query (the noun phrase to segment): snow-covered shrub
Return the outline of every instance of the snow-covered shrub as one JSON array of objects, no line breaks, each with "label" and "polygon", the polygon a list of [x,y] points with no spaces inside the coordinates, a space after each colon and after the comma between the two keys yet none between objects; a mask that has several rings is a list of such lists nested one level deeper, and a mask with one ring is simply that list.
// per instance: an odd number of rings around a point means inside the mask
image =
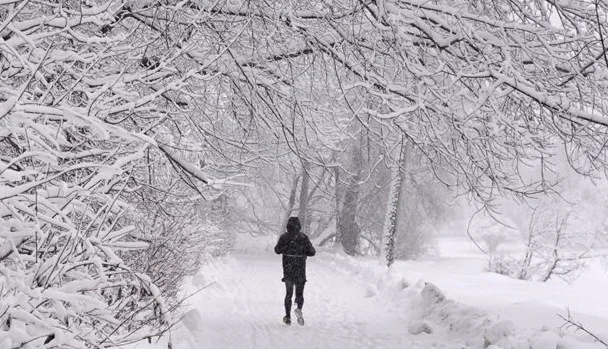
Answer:
[{"label": "snow-covered shrub", "polygon": [[569,205],[565,205],[557,200],[551,201],[541,201],[541,205],[536,208],[530,220],[525,254],[520,261],[520,267],[517,277],[525,280],[546,281],[555,276],[566,278],[576,277],[578,272],[584,265],[585,258],[592,250],[595,239],[594,234],[586,223],[578,221],[576,207]]},{"label": "snow-covered shrub", "polygon": [[[225,254],[231,249],[234,239],[234,234],[224,232],[230,227],[228,223],[233,219],[227,193],[222,193],[211,199],[206,199],[195,190],[184,183],[182,179],[174,176],[167,159],[158,154],[149,154],[146,158],[138,162],[132,172],[132,180],[139,189],[125,194],[124,198],[128,201],[132,208],[125,217],[134,227],[132,235],[137,241],[144,241],[148,246],[144,249],[129,251],[121,255],[133,270],[147,274],[159,288],[164,296],[170,299],[172,304],[179,301],[176,297],[182,282],[186,276],[194,275],[200,268],[202,264],[212,258]],[[188,154],[179,154],[184,157]]]},{"label": "snow-covered shrub", "polygon": [[[44,180],[38,171],[56,171],[54,166],[40,164],[27,169],[34,181],[39,178],[38,189],[28,189],[31,182],[13,186],[0,178],[0,255],[0,341],[2,348],[35,347],[62,348],[81,348],[112,343],[125,343],[143,338],[152,334],[151,328],[156,325],[167,326],[171,323],[170,313],[158,289],[145,274],[133,272],[118,255],[119,251],[144,248],[146,243],[133,241],[130,237],[133,228],[124,225],[121,217],[129,206],[117,198],[115,192],[104,193],[100,190],[86,190],[94,184],[103,189],[109,181],[96,176],[59,176],[53,180]],[[77,178],[77,182],[65,182],[70,178]]]},{"label": "snow-covered shrub", "polygon": [[571,227],[567,224],[569,213],[557,205],[547,202],[536,210],[530,219],[528,236],[524,254],[520,255],[501,251],[500,246],[513,240],[513,233],[510,228],[488,216],[478,220],[470,231],[471,236],[483,249],[488,256],[488,270],[503,275],[526,280],[545,281],[555,275],[572,275],[582,266],[582,260],[574,255],[582,252],[583,244],[580,236],[576,236],[570,231]]},{"label": "snow-covered shrub", "polygon": [[474,240],[482,247],[485,253],[492,257],[500,253],[500,247],[505,244],[513,241],[514,237],[517,233],[517,231],[510,227],[514,224],[505,217],[497,218],[502,221],[498,221],[495,217],[488,215],[480,215],[482,216],[475,217],[470,226],[469,233]]},{"label": "snow-covered shrub", "polygon": [[147,244],[132,237],[134,229],[125,218],[132,206],[121,198],[123,191],[133,189],[129,184],[129,164],[142,158],[144,153],[130,138],[113,134],[92,120],[85,120],[66,111],[63,117],[41,117],[42,110],[25,108],[4,116],[0,122],[0,230],[0,348],[83,348],[91,346],[117,345],[139,340],[157,332],[154,327],[165,328],[171,324],[170,311],[158,288],[147,275],[133,270],[120,256],[128,251],[146,248]]},{"label": "snow-covered shrub", "polygon": [[[584,266],[586,260],[601,254],[602,248],[603,217],[598,224],[592,213],[597,209],[582,201],[571,203],[565,202],[556,196],[539,199],[529,219],[528,230],[523,245],[523,253],[490,253],[489,269],[497,273],[525,280],[546,281],[554,277],[559,277],[568,279],[575,278]],[[491,246],[490,242],[495,241],[494,236],[489,240],[482,234],[477,234],[487,247]]]},{"label": "snow-covered shrub", "polygon": [[208,240],[207,227],[199,226],[195,229],[185,223],[168,220],[166,221],[138,221],[137,238],[142,241],[146,241],[148,245],[145,249],[127,252],[122,256],[131,268],[148,274],[166,297],[176,297],[184,277],[195,274],[210,253],[204,248]]},{"label": "snow-covered shrub", "polygon": [[513,232],[502,224],[491,219],[488,219],[478,226],[477,230],[473,234],[478,243],[480,243],[489,257],[488,266],[489,271],[508,276],[515,277],[521,266],[521,262],[509,254],[501,251],[500,246],[508,242],[512,242],[512,236]]},{"label": "snow-covered shrub", "polygon": [[517,273],[521,268],[521,263],[514,257],[502,254],[490,256],[488,264],[488,270],[495,273],[507,276],[513,277],[517,277]]},{"label": "snow-covered shrub", "polygon": [[171,325],[171,312],[160,290],[147,274],[137,271],[122,258],[128,251],[148,248],[148,243],[134,236],[135,230],[128,216],[133,209],[124,196],[139,189],[132,180],[134,165],[144,159],[148,150],[157,150],[162,148],[149,133],[166,112],[152,106],[151,102],[159,99],[159,89],[154,85],[158,78],[163,81],[162,92],[165,96],[184,85],[168,83],[169,74],[150,78],[149,68],[139,64],[136,47],[150,28],[145,26],[117,26],[127,8],[118,3],[70,1],[40,2],[17,1],[2,4],[2,44],[0,51],[0,348],[76,348],[118,346],[154,335]]}]

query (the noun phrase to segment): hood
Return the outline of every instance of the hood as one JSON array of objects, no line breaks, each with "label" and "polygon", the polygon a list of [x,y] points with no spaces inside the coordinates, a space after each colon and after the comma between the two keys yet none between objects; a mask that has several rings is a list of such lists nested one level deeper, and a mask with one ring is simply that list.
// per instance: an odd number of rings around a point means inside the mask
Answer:
[{"label": "hood", "polygon": [[290,217],[287,224],[287,232],[290,233],[296,233],[300,231],[301,230],[301,226],[300,221],[298,217]]}]

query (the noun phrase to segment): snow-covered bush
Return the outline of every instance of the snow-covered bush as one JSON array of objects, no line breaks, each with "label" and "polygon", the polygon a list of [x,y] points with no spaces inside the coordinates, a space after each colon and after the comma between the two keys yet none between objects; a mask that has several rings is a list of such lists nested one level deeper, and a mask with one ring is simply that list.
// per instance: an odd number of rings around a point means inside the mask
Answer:
[{"label": "snow-covered bush", "polygon": [[578,270],[584,265],[583,261],[586,254],[590,252],[592,245],[589,232],[584,231],[584,227],[572,225],[571,219],[572,207],[559,206],[553,203],[548,202],[536,208],[530,222],[525,254],[520,262],[520,268],[517,274],[518,278],[527,280],[546,281],[554,276],[565,277],[573,277]]},{"label": "snow-covered bush", "polygon": [[513,277],[517,277],[517,273],[521,268],[521,264],[519,260],[512,256],[501,254],[496,255],[489,256],[488,266],[488,270],[495,273],[507,276]]},{"label": "snow-covered bush", "polygon": [[[143,160],[136,163],[131,173],[131,180],[138,189],[124,194],[125,199],[131,204],[132,208],[125,217],[134,227],[133,236],[139,241],[145,242],[148,246],[144,249],[129,252],[121,255],[133,270],[148,274],[171,304],[175,305],[181,284],[185,277],[195,274],[203,263],[230,251],[234,242],[235,234],[231,229],[231,222],[235,221],[230,194],[225,190],[212,192],[206,188],[204,196],[181,177],[175,175],[169,160],[160,154],[150,153]],[[185,159],[190,155],[185,151],[175,155]],[[170,129],[165,134],[171,135]],[[190,162],[197,161],[191,158]]]},{"label": "snow-covered bush", "polygon": [[[118,198],[118,190],[111,189],[115,182],[106,176],[105,172],[121,173],[118,159],[113,165],[93,166],[78,162],[70,167],[82,169],[67,174],[56,164],[65,159],[55,159],[55,163],[32,156],[28,162],[22,161],[9,167],[3,161],[0,172],[10,167],[24,175],[21,181],[8,180],[0,175],[0,302],[0,348],[34,347],[63,348],[81,348],[109,344],[126,343],[144,338],[154,333],[151,329],[155,326],[168,326],[171,322],[170,313],[159,290],[147,275],[135,272],[119,257],[120,251],[145,248],[145,243],[134,241],[130,235],[134,228],[124,224],[123,216],[129,205]],[[5,125],[12,125],[11,131],[17,132],[15,125],[10,123],[13,119],[7,118]],[[35,150],[37,142],[29,142],[30,146]],[[37,135],[31,134],[29,140],[38,139]]]},{"label": "snow-covered bush", "polygon": [[[153,190],[140,190],[129,196],[133,209],[128,216],[135,228],[132,235],[147,243],[147,248],[124,253],[123,257],[129,266],[135,270],[149,275],[165,297],[171,298],[172,302],[180,301],[176,298],[182,282],[186,276],[194,275],[200,268],[202,264],[229,252],[233,245],[235,236],[227,228],[224,221],[231,217],[229,213],[222,210],[220,214],[216,213],[218,199],[208,202],[190,191],[190,198],[186,200],[174,190],[175,196],[162,198]],[[183,188],[185,195],[189,192],[188,188]]]},{"label": "snow-covered bush", "polygon": [[584,266],[586,260],[601,254],[603,241],[604,219],[597,220],[594,213],[600,208],[594,207],[597,203],[589,203],[582,200],[572,203],[565,202],[557,197],[546,197],[537,201],[537,205],[530,216],[527,233],[523,242],[523,253],[516,252],[506,253],[494,253],[489,242],[494,241],[495,234],[489,235],[493,238],[488,242],[487,235],[477,234],[487,247],[490,255],[489,266],[490,270],[501,274],[525,280],[546,281],[554,277],[559,277],[567,279],[575,278]]},{"label": "snow-covered bush", "polygon": [[[164,145],[156,143],[151,131],[166,118],[167,109],[153,103],[182,87],[186,77],[163,73],[152,73],[137,55],[146,49],[139,44],[153,29],[147,26],[136,26],[137,20],[120,27],[116,22],[124,20],[128,6],[100,1],[71,1],[39,2],[17,1],[5,3],[0,9],[4,21],[0,29],[3,38],[0,53],[0,348],[74,348],[118,346],[157,334],[172,325],[171,310],[151,276],[134,268],[122,258],[135,250],[149,249],[151,245],[137,236],[130,215],[135,207],[127,201],[127,195],[140,189],[133,179],[136,164],[141,163],[149,151],[161,151]],[[175,168],[188,167],[191,178],[202,178],[193,165],[178,163]]]},{"label": "snow-covered bush", "polygon": [[514,257],[501,251],[500,246],[508,242],[512,241],[513,237],[510,235],[514,234],[505,226],[498,222],[490,220],[486,220],[480,226],[477,232],[472,233],[477,242],[481,244],[489,258],[488,265],[488,270],[502,275],[513,276],[516,270],[519,270],[520,264]]}]

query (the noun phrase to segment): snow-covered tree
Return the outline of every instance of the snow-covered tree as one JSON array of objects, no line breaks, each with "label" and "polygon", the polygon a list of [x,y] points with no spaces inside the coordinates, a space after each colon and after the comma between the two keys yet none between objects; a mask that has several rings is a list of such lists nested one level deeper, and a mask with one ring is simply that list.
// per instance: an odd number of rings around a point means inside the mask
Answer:
[{"label": "snow-covered tree", "polygon": [[394,165],[393,171],[393,176],[391,180],[385,219],[383,239],[384,255],[388,268],[394,263],[395,257],[395,240],[397,233],[398,222],[402,189],[403,182],[406,175],[407,153],[407,146],[403,144],[400,150],[401,152],[399,159],[399,162]]},{"label": "snow-covered tree", "polygon": [[[605,118],[607,82],[603,34],[606,30],[606,3],[582,2],[540,6],[535,2],[483,2],[351,1],[325,2],[307,1],[295,3],[219,3],[207,11],[220,13],[226,17],[250,18],[252,22],[240,21],[241,25],[255,27],[258,20],[282,34],[270,40],[252,29],[256,42],[267,42],[272,54],[264,49],[248,51],[247,57],[237,56],[248,62],[248,70],[237,67],[248,85],[238,90],[241,96],[252,95],[258,101],[249,105],[254,124],[284,130],[276,138],[284,138],[296,154],[312,161],[314,157],[302,151],[301,144],[310,145],[311,137],[323,140],[336,125],[333,120],[360,122],[365,127],[368,115],[389,129],[403,134],[418,152],[424,155],[433,173],[449,186],[467,190],[471,197],[483,202],[506,195],[525,197],[540,194],[555,183],[553,158],[557,147],[566,147],[573,167],[588,175],[605,164]],[[325,142],[326,153],[334,151],[336,143]]]},{"label": "snow-covered tree", "polygon": [[[326,185],[329,172],[335,181],[305,198],[325,194],[318,204],[333,208],[339,238],[348,253],[356,253],[360,241],[365,203],[373,203],[366,191],[379,156],[388,156],[401,136],[426,160],[432,173],[449,186],[463,189],[482,202],[504,195],[527,196],[546,191],[558,177],[550,175],[555,148],[564,146],[572,166],[585,175],[599,172],[606,167],[608,60],[606,53],[607,5],[605,1],[579,1],[541,4],[535,1],[356,1],[191,1],[187,0],[79,1],[44,2],[17,0],[3,2],[0,8],[0,186],[3,284],[0,316],[1,340],[11,347],[44,344],[50,346],[119,345],[153,333],[140,324],[168,324],[166,304],[152,278],[125,264],[137,265],[135,248],[144,248],[146,237],[133,233],[132,227],[158,229],[136,221],[155,216],[129,210],[177,204],[179,195],[238,201],[252,196],[225,189],[233,184],[261,183],[259,167],[280,163],[278,190],[267,180],[265,191],[288,201],[291,184],[303,161],[311,165],[308,173],[320,172]],[[148,181],[171,174],[180,181],[157,181],[145,187],[157,194],[133,195]],[[199,200],[181,201],[187,212],[200,213]],[[186,223],[190,232],[213,226],[194,219]],[[84,306],[66,301],[66,294],[77,295]],[[149,206],[140,198],[163,200]],[[159,194],[168,188],[170,196]]]},{"label": "snow-covered tree", "polygon": [[[190,79],[199,79],[198,70],[178,61],[186,55],[179,50],[168,53],[161,63],[151,65],[145,50],[159,39],[146,13],[177,14],[173,7],[140,7],[136,16],[131,6],[109,3],[13,1],[2,6],[3,13],[0,81],[0,227],[0,280],[2,292],[0,303],[0,346],[10,348],[29,346],[54,348],[116,346],[139,340],[158,333],[172,324],[171,310],[163,295],[164,290],[152,282],[154,272],[138,270],[123,257],[151,247],[135,231],[129,194],[139,190],[138,176],[149,150],[162,154],[188,182],[209,182],[208,177],[197,167],[176,156],[167,143],[167,138],[157,137],[165,122],[172,121],[177,102],[172,93],[182,90]],[[178,27],[182,23],[173,18],[171,23]]]}]

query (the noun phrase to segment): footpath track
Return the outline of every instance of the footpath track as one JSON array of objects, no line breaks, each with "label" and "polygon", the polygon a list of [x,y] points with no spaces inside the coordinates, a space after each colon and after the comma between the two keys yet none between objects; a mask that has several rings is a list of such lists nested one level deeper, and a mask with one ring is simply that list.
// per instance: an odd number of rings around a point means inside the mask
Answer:
[{"label": "footpath track", "polygon": [[281,278],[280,256],[270,255],[243,255],[233,256],[220,263],[208,266],[202,271],[204,282],[212,284],[192,300],[193,309],[184,320],[185,325],[173,334],[174,348],[180,349],[197,348],[229,349],[234,348],[346,349],[365,349],[376,348],[389,349],[444,348],[455,349],[466,348],[446,336],[446,332],[414,335],[408,333],[407,314],[402,314],[388,302],[366,296],[367,284],[362,280],[332,268],[322,255],[308,259],[308,281],[305,288],[304,316],[307,324],[299,327],[295,322],[290,326],[282,324],[284,288]]}]

